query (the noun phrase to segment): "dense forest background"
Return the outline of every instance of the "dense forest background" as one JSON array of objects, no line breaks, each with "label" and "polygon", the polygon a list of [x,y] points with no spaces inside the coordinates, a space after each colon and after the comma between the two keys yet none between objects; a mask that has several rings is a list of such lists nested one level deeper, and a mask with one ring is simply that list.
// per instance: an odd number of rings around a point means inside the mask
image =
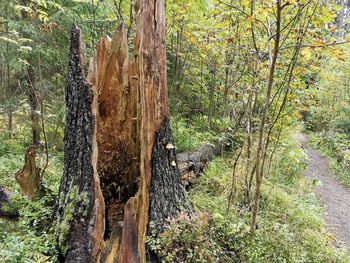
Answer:
[{"label": "dense forest background", "polygon": [[[181,176],[194,211],[192,216],[185,214],[173,219],[162,236],[149,234],[147,243],[149,261],[155,258],[167,262],[347,262],[347,252],[327,230],[323,217],[323,208],[312,190],[317,181],[303,178],[306,156],[296,136],[303,130],[309,134],[311,144],[320,149],[330,158],[332,170],[345,186],[350,186],[350,40],[348,35],[350,10],[348,1],[316,0],[265,0],[261,1],[201,0],[195,1],[167,0],[166,5],[167,30],[166,35],[167,77],[171,126],[177,152],[193,152],[208,144],[220,149],[220,153],[198,177],[193,171]],[[63,169],[63,160],[65,117],[65,94],[70,43],[69,38],[73,23],[81,28],[85,44],[86,68],[100,38],[106,36],[111,37],[122,22],[126,27],[130,53],[134,50],[135,26],[134,1],[118,0],[34,0],[0,0],[0,174],[1,198],[11,196],[11,203],[1,206],[0,233],[0,260],[4,262],[56,262],[58,257],[55,220],[56,202]],[[15,176],[21,170],[34,148],[34,166],[38,173],[35,189],[23,189]],[[40,197],[36,196],[35,190],[41,191]]]}]

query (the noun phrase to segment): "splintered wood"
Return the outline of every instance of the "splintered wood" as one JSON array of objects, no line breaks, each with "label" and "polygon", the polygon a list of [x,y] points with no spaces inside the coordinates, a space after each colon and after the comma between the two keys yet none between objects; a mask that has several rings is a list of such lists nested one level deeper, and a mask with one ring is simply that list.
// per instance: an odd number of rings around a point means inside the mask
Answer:
[{"label": "splintered wood", "polygon": [[139,176],[138,165],[139,153],[137,127],[138,120],[137,116],[138,94],[137,76],[134,61],[129,61],[128,54],[127,32],[125,28],[122,24],[111,39],[105,37],[97,44],[97,48],[94,56],[90,61],[90,66],[88,80],[91,84],[95,95],[93,110],[96,118],[96,138],[98,151],[97,170],[100,178],[101,188],[103,194],[106,207],[106,223],[104,236],[105,242],[102,249],[101,258],[102,262],[108,262],[110,259],[122,261],[119,254],[122,246],[118,245],[118,250],[115,244],[120,244],[122,237],[122,232],[120,229],[124,222],[124,208],[126,203],[131,197],[135,195],[138,189],[138,180]]},{"label": "splintered wood", "polygon": [[[134,56],[128,55],[127,31],[122,24],[111,38],[105,37],[98,43],[94,56],[91,58],[87,79],[83,72],[84,59],[80,34],[75,27],[72,31],[71,48],[67,90],[67,124],[65,132],[65,171],[61,181],[59,207],[57,215],[59,227],[56,236],[59,244],[60,258],[66,262],[111,262],[135,263],[146,261],[145,241],[148,229],[152,228],[160,234],[166,221],[184,210],[190,210],[185,191],[180,182],[180,175],[177,164],[175,148],[168,118],[168,109],[166,75],[165,22],[165,0],[145,1],[138,0],[135,4],[136,16],[136,34],[134,42]],[[80,198],[86,196],[87,202],[83,207]],[[75,201],[71,196],[77,196]]]}]

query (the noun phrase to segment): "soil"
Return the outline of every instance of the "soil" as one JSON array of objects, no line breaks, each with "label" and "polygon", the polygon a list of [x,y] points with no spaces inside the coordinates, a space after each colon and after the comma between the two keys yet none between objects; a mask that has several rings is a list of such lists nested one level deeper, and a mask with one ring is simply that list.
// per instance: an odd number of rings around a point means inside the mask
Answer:
[{"label": "soil", "polygon": [[342,185],[334,176],[330,170],[328,161],[326,157],[324,157],[317,151],[308,146],[308,137],[304,134],[300,134],[298,138],[302,146],[307,152],[309,160],[308,165],[305,171],[305,176],[317,181],[317,187],[315,188],[315,192],[325,206],[325,215],[329,230],[335,235],[337,246],[345,245],[350,254],[350,190]]}]

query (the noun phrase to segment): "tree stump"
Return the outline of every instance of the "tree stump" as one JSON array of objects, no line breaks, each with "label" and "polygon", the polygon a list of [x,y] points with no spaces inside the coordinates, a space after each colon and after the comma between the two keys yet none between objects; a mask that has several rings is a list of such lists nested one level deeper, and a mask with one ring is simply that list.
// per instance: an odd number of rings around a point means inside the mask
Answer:
[{"label": "tree stump", "polygon": [[41,184],[41,170],[36,165],[36,156],[37,146],[34,145],[29,147],[25,154],[25,163],[22,169],[15,174],[16,181],[17,181],[21,188],[22,193],[26,196],[32,199],[42,193]]},{"label": "tree stump", "polygon": [[159,234],[165,222],[175,216],[181,211],[191,211],[181,182],[168,115],[168,104],[166,78],[165,23],[165,1],[152,2],[143,0],[136,3],[135,7],[137,15],[136,23],[137,27],[134,45],[134,59],[129,59],[126,29],[121,25],[112,38],[105,37],[99,42],[94,56],[91,61],[87,77],[84,70],[84,50],[79,29],[74,26],[72,30],[66,96],[67,112],[66,117],[64,170],[59,193],[59,207],[57,213],[58,226],[56,235],[61,260],[67,262],[125,262],[129,263],[146,261],[145,241],[150,226]]}]

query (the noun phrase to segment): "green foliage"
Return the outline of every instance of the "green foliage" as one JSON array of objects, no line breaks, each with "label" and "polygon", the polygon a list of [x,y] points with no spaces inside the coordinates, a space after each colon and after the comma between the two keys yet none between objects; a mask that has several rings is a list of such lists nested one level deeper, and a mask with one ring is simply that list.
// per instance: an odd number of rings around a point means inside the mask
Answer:
[{"label": "green foliage", "polygon": [[[285,141],[278,153],[269,177],[264,179],[262,190],[261,209],[260,207],[258,228],[252,237],[249,232],[250,216],[249,209],[241,203],[243,191],[241,181],[244,171],[239,172],[237,181],[238,197],[227,214],[227,199],[232,179],[232,165],[229,158],[216,158],[209,166],[205,174],[198,180],[194,189],[190,193],[190,198],[197,210],[198,215],[192,219],[181,217],[171,222],[165,233],[156,239],[149,240],[149,247],[160,255],[163,262],[212,262],[326,262],[347,262],[347,255],[345,251],[334,247],[334,238],[327,232],[322,215],[323,211],[319,202],[312,191],[312,183],[303,177],[302,173],[305,166],[305,153],[294,145]],[[202,250],[203,246],[208,249]]]},{"label": "green foliage", "polygon": [[230,259],[229,253],[222,244],[221,237],[212,222],[211,217],[205,214],[201,214],[192,218],[189,218],[185,215],[181,215],[177,218],[171,221],[165,232],[161,236],[159,239],[149,237],[147,241],[148,249],[157,254],[162,258],[164,262],[217,262]]},{"label": "green foliage", "polygon": [[349,66],[350,51],[348,47],[343,47],[341,50],[344,60],[340,61],[334,57],[330,58],[323,62],[323,66],[319,74],[319,80],[318,89],[314,91],[312,95],[313,101],[306,116],[305,124],[308,129],[314,132],[309,135],[313,146],[320,149],[329,157],[331,168],[344,185],[350,187],[350,174],[349,170],[350,166],[350,103],[349,90],[350,86],[349,77]]},{"label": "green foliage", "polygon": [[54,213],[53,204],[54,206],[54,196],[48,194],[43,198],[33,202],[19,195],[14,196],[11,201],[19,210],[21,218],[18,222],[10,223],[7,221],[2,221],[0,218],[0,229],[1,233],[0,242],[0,258],[2,262],[56,262],[55,242],[53,232],[52,225]]},{"label": "green foliage", "polygon": [[[3,262],[56,262],[56,256],[54,234],[54,226],[52,226],[54,215],[54,208],[56,195],[58,191],[59,183],[63,168],[63,161],[62,154],[51,150],[49,164],[43,176],[43,184],[46,190],[46,195],[42,198],[33,201],[29,200],[21,195],[19,186],[15,179],[15,173],[23,167],[24,161],[25,146],[21,138],[9,140],[3,135],[4,140],[1,140],[0,157],[0,175],[1,185],[14,194],[11,199],[10,203],[11,205],[10,209],[18,210],[20,215],[20,220],[17,222],[10,222],[6,220],[0,219],[0,261]],[[42,167],[45,162],[45,154],[40,152],[37,158],[37,164]]]},{"label": "green foliage", "polygon": [[306,126],[311,130],[318,132],[329,132],[350,133],[350,98],[349,94],[350,84],[349,80],[350,70],[349,57],[350,59],[350,51],[348,47],[344,47],[340,50],[344,57],[344,61],[340,61],[333,57],[327,58],[323,61],[322,66],[318,75],[319,81],[317,89],[313,90],[310,98],[308,112],[306,120]]},{"label": "green foliage", "polygon": [[177,149],[178,152],[182,152],[187,151],[194,150],[201,146],[204,143],[208,143],[216,141],[220,139],[220,136],[214,132],[211,128],[205,125],[205,120],[202,118],[198,118],[194,120],[189,123],[185,119],[181,118],[173,118],[172,121],[172,129]]}]

